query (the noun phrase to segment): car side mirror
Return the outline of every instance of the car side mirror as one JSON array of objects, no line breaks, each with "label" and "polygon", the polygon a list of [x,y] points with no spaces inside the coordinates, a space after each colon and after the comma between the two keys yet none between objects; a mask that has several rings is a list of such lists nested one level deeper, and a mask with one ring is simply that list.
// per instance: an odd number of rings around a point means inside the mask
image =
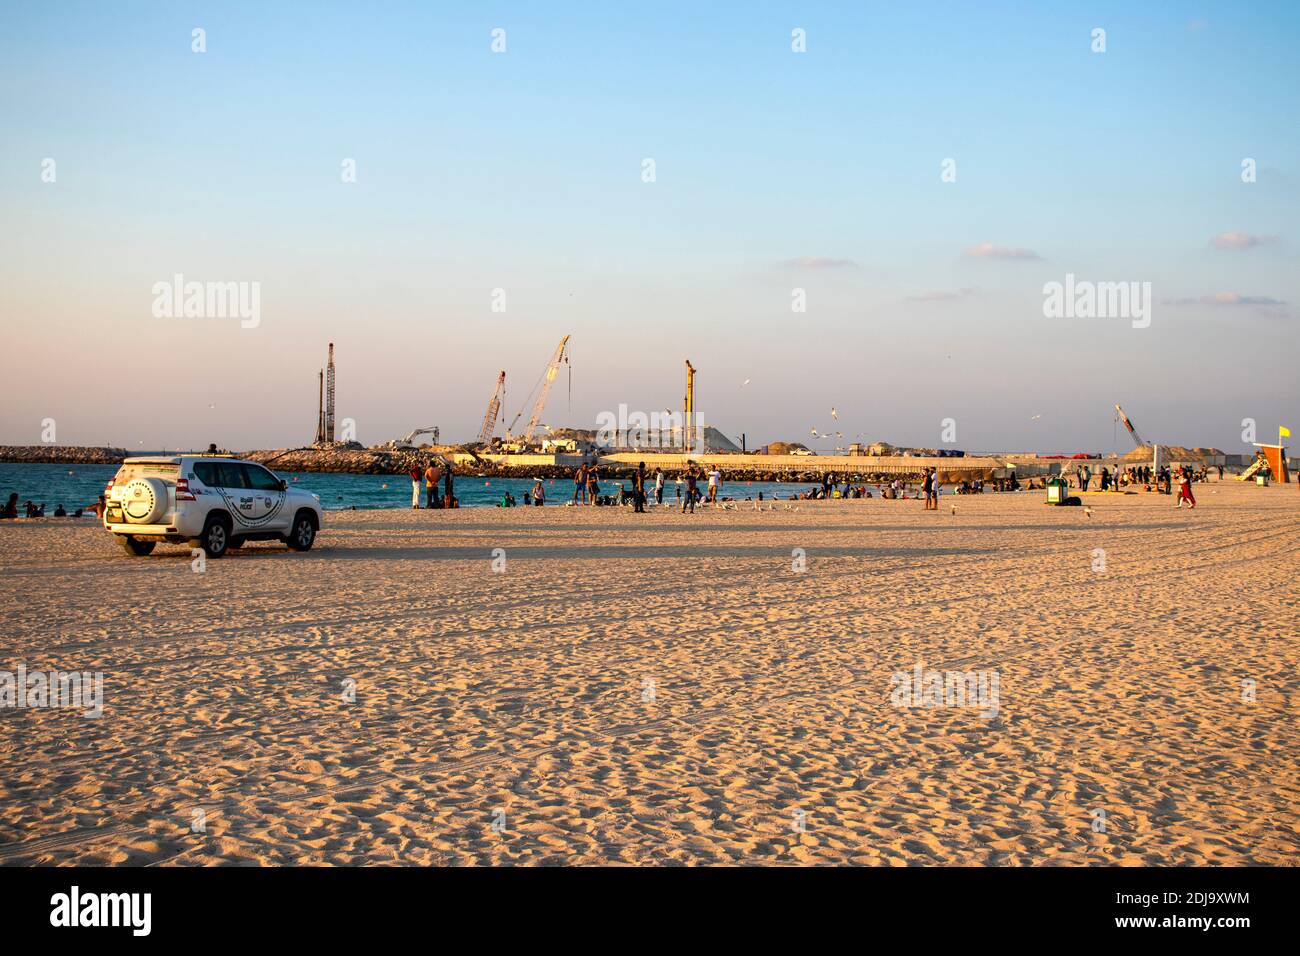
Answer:
[{"label": "car side mirror", "polygon": [[288,485],[287,480],[281,478],[279,481],[280,491],[287,491]]}]

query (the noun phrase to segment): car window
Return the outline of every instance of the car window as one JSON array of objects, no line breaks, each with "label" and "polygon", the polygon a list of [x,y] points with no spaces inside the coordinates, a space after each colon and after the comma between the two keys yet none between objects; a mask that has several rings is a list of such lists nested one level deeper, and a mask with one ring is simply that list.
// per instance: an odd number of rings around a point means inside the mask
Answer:
[{"label": "car window", "polygon": [[256,465],[244,464],[243,468],[248,482],[247,487],[257,490],[265,490],[280,491],[280,482],[273,474],[263,467]]},{"label": "car window", "polygon": [[239,463],[220,462],[216,463],[218,471],[218,486],[227,489],[238,489],[246,487],[243,469]]},{"label": "car window", "polygon": [[218,486],[218,477],[216,464],[212,462],[196,462],[193,467],[194,475],[203,485],[215,487]]},{"label": "car window", "polygon": [[123,484],[132,479],[142,477],[156,477],[169,480],[173,480],[179,475],[180,465],[176,463],[132,463],[122,465],[114,479],[115,484]]}]

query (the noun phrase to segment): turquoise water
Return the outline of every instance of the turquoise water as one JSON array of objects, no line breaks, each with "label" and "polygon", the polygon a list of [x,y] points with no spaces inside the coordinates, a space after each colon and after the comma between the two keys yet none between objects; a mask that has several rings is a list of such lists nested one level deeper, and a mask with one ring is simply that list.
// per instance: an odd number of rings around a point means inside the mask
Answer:
[{"label": "turquoise water", "polygon": [[[92,505],[119,468],[114,465],[68,465],[0,463],[0,496],[6,499],[11,492],[18,492],[20,508],[27,499],[47,505],[46,514],[51,516],[60,502],[70,511]],[[407,476],[275,472],[295,487],[320,495],[322,507],[329,510],[396,508],[410,508],[412,487]],[[507,489],[522,506],[524,492],[531,492],[533,479],[475,477],[468,474],[455,476],[454,490],[463,507],[495,507]],[[762,492],[767,499],[776,495],[783,499],[815,487],[812,483],[738,482],[724,483],[723,494],[741,501]],[[571,499],[574,485],[569,477],[544,480],[548,507]],[[601,493],[617,494],[619,482],[602,479]],[[670,479],[665,487],[665,501],[675,501],[675,483]]]}]

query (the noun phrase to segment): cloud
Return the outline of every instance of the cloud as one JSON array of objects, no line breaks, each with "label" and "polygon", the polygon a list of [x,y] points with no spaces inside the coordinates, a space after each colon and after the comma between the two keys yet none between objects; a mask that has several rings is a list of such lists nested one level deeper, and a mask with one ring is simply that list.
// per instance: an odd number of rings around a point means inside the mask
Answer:
[{"label": "cloud", "polygon": [[1226,249],[1239,250],[1253,248],[1263,244],[1277,241],[1277,236],[1260,236],[1234,231],[1229,231],[1213,237],[1209,244],[1218,249]]},{"label": "cloud", "polygon": [[1041,258],[1038,254],[1030,250],[999,246],[987,241],[965,250],[965,255],[970,258],[1033,260],[1037,260]]},{"label": "cloud", "polygon": [[1175,306],[1194,306],[1198,305],[1209,306],[1232,307],[1252,306],[1262,308],[1280,308],[1288,305],[1287,301],[1264,296],[1250,296],[1228,291],[1196,297],[1173,298],[1163,300],[1163,304]]},{"label": "cloud", "polygon": [[857,264],[852,259],[839,259],[816,256],[805,256],[792,259],[779,263],[779,267],[788,268],[822,269],[857,268]]},{"label": "cloud", "polygon": [[979,292],[976,288],[966,287],[953,292],[947,291],[940,291],[923,293],[907,297],[907,301],[925,302],[952,301],[966,298]]}]

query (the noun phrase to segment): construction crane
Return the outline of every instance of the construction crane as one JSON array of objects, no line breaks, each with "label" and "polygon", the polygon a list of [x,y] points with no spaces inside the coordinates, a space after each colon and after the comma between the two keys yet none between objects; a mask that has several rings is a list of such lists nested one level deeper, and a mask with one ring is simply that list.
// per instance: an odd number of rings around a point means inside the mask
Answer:
[{"label": "construction crane", "polygon": [[334,344],[329,342],[327,368],[320,370],[320,385],[318,411],[318,422],[315,441],[317,445],[333,443],[336,437],[335,424],[335,386],[336,374],[334,362]]},{"label": "construction crane", "polygon": [[1137,447],[1142,447],[1146,444],[1136,431],[1130,420],[1119,404],[1115,404],[1115,409],[1119,419],[1123,423],[1133,439]]},{"label": "construction crane", "polygon": [[694,376],[696,371],[688,359],[685,361],[686,377],[686,393],[684,399],[684,427],[688,428],[693,424],[694,398]]},{"label": "construction crane", "polygon": [[684,412],[681,435],[683,448],[693,448],[692,439],[694,435],[694,379],[696,370],[688,359],[685,361],[686,377],[686,392],[684,398]]},{"label": "construction crane", "polygon": [[494,392],[488,404],[478,438],[478,443],[486,447],[491,441],[497,420],[501,413],[501,407],[504,400],[506,373],[503,369],[499,374]]},{"label": "construction crane", "polygon": [[[519,440],[525,445],[531,442],[542,414],[561,361],[568,362],[565,353],[570,336],[566,334],[560,342],[544,373],[538,384],[533,387],[535,392],[540,384],[540,390],[526,429]],[[507,433],[507,437],[512,437],[513,429],[523,414],[522,408],[512,421]]]}]

